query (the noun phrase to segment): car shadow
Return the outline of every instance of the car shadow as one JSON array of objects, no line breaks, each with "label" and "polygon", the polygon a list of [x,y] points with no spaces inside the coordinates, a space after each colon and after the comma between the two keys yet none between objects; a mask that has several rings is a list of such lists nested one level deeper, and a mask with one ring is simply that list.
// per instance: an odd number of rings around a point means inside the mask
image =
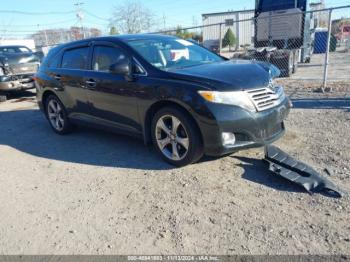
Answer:
[{"label": "car shadow", "polygon": [[292,192],[301,193],[307,193],[302,187],[297,185],[292,182],[277,175],[270,171],[267,163],[260,159],[243,157],[239,156],[231,156],[241,162],[241,163],[237,165],[244,169],[244,173],[242,176],[242,178],[261,185],[280,191]]},{"label": "car shadow", "polygon": [[301,109],[343,109],[349,112],[350,108],[350,98],[299,98],[294,98],[292,100],[294,108]]},{"label": "car shadow", "polygon": [[24,110],[0,112],[0,145],[5,145],[35,156],[53,160],[90,165],[107,167],[128,168],[147,170],[167,170],[175,168],[164,162],[151,147],[146,147],[140,139],[130,137],[106,132],[88,128],[78,128],[71,134],[64,136],[60,136],[53,132],[43,114],[37,110],[34,109],[30,110]]}]

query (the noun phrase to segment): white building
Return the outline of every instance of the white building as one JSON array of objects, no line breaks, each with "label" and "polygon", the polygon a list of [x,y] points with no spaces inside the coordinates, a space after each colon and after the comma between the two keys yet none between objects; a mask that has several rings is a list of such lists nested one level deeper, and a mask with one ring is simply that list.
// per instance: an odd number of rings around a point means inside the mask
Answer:
[{"label": "white building", "polygon": [[[217,13],[202,14],[203,28],[203,43],[205,47],[210,48],[214,46],[218,47],[220,43],[219,40],[221,31],[221,38],[222,40],[229,27],[236,37],[236,49],[241,49],[242,46],[253,45],[254,29],[254,10],[243,10],[241,11],[232,11]],[[223,25],[221,25],[221,29],[219,25],[207,26],[208,25],[218,24],[223,22]]]}]

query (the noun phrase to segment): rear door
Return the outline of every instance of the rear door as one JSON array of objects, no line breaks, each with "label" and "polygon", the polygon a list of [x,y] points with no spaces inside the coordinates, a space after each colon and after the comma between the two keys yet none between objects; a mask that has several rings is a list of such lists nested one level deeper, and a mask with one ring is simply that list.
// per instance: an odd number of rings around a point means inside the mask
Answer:
[{"label": "rear door", "polygon": [[52,71],[52,77],[56,79],[60,84],[63,90],[64,96],[64,102],[70,114],[70,117],[80,119],[85,118],[91,113],[90,108],[88,104],[88,97],[85,80],[85,76],[89,73],[88,68],[89,61],[91,54],[90,48],[87,42],[85,44],[77,46],[64,50],[62,56],[60,67],[57,69]]}]

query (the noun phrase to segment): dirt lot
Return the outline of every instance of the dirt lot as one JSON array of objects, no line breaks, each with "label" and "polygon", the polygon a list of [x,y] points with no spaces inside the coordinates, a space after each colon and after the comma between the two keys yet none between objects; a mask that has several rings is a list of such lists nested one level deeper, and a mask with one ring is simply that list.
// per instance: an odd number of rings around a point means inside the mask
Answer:
[{"label": "dirt lot", "polygon": [[[349,195],[341,199],[330,198],[320,194],[310,195],[294,185],[268,172],[261,160],[263,153],[261,149],[245,151],[220,159],[205,159],[200,163],[180,169],[174,169],[160,160],[152,149],[144,147],[142,142],[125,137],[93,130],[79,129],[73,134],[63,137],[54,134],[37,108],[33,97],[28,97],[23,101],[15,98],[0,105],[0,254],[215,254],[350,254],[350,216]],[[286,83],[288,92],[295,100],[296,108],[292,110],[287,123],[288,132],[277,144],[284,150],[312,165],[321,172],[327,166],[331,171],[331,180],[350,192],[350,87],[346,84],[337,85],[334,93],[326,95],[314,93],[311,88],[301,88],[300,84]]]}]

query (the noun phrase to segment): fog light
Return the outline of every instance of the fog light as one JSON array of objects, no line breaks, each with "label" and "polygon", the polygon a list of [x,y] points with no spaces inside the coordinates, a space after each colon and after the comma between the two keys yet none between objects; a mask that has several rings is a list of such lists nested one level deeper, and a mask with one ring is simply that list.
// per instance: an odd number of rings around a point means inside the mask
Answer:
[{"label": "fog light", "polygon": [[231,146],[235,144],[236,139],[234,134],[233,133],[225,132],[223,133],[222,134],[222,142],[224,146]]}]

